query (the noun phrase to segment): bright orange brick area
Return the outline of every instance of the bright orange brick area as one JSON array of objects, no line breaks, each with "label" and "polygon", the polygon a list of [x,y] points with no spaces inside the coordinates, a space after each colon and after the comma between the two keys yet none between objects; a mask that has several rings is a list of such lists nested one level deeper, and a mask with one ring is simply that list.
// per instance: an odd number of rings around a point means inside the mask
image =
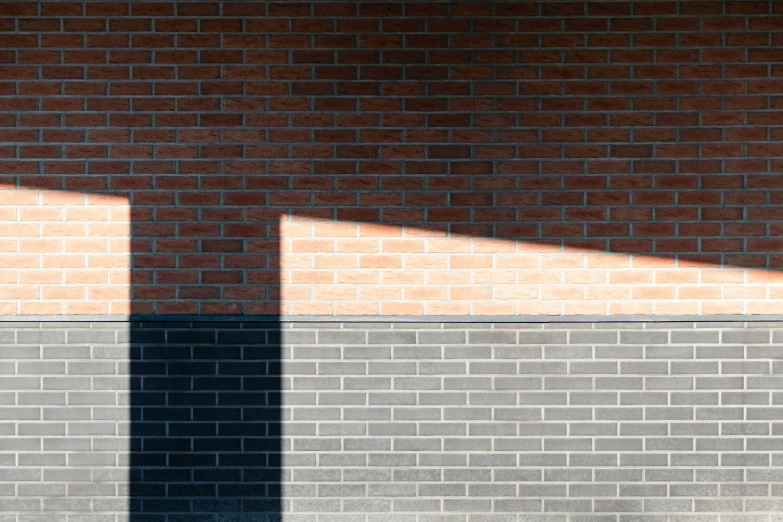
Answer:
[{"label": "bright orange brick area", "polygon": [[16,190],[9,187],[0,187],[0,315],[125,314],[130,313],[130,209],[127,199],[114,196],[63,191]]},{"label": "bright orange brick area", "polygon": [[489,315],[660,314],[758,314],[783,312],[783,307],[774,300],[783,296],[783,275],[780,271],[716,266],[711,264],[681,261],[671,257],[602,252],[523,241],[448,236],[429,230],[357,223],[333,223],[294,217],[282,225],[282,310],[289,314]]}]

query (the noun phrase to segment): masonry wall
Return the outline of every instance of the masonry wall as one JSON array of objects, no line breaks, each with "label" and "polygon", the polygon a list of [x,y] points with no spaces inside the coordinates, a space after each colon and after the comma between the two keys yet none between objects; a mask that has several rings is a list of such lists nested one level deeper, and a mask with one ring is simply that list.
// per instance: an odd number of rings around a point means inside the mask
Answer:
[{"label": "masonry wall", "polygon": [[0,309],[3,314],[380,314],[390,315],[731,314],[780,313],[781,219],[781,8],[779,2],[682,1],[650,2],[9,2],[0,4],[0,251]]},{"label": "masonry wall", "polygon": [[219,322],[203,320],[135,323],[84,322],[3,322],[0,329],[1,357],[0,521],[267,521],[484,521],[545,522],[779,521],[782,508],[781,351],[783,324],[754,322],[585,322],[571,323],[305,322],[263,323],[247,319]]},{"label": "masonry wall", "polygon": [[[0,522],[639,522],[781,522],[781,323],[753,321],[752,314],[781,314],[781,104],[783,10],[778,2],[669,1],[665,2],[0,2],[0,316],[0,431]],[[600,319],[619,314],[636,320],[625,324]],[[663,315],[685,315],[682,322],[655,322]]]}]

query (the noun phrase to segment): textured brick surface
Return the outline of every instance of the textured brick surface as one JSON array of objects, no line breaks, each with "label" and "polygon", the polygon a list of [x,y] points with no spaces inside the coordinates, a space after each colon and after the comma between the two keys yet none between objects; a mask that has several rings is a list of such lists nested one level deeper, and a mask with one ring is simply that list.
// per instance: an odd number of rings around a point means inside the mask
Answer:
[{"label": "textured brick surface", "polygon": [[0,314],[198,313],[379,314],[695,314],[783,312],[781,281],[781,142],[783,9],[778,1],[675,1],[640,2],[90,2],[8,2],[0,4],[0,185],[0,230]]},{"label": "textured brick surface", "polygon": [[237,321],[233,323],[151,323],[124,325],[95,323],[4,325],[0,358],[0,521],[214,521],[284,520],[295,521],[486,521],[543,522],[778,521],[783,507],[783,409],[781,348],[772,341],[783,332],[783,323],[591,323],[509,324],[433,323],[317,324],[300,322],[277,325]]}]

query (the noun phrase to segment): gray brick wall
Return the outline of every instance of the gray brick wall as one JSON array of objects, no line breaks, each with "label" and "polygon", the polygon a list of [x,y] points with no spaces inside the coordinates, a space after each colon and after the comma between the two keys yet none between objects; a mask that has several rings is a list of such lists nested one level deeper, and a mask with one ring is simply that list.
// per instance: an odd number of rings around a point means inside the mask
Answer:
[{"label": "gray brick wall", "polygon": [[0,322],[0,522],[65,521],[200,522],[289,521],[402,522],[623,522],[782,521],[783,500],[783,322],[392,323],[234,322],[65,323],[59,322]]}]

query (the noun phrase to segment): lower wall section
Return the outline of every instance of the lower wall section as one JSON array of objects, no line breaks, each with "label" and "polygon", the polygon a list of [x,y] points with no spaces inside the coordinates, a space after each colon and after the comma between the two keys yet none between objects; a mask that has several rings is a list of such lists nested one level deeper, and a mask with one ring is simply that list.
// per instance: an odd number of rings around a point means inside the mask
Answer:
[{"label": "lower wall section", "polygon": [[559,323],[263,322],[236,320],[221,322],[0,322],[0,522],[66,521],[71,522],[234,522],[279,520],[309,522],[691,522],[712,521],[773,522],[783,520],[783,322],[595,322]]}]

